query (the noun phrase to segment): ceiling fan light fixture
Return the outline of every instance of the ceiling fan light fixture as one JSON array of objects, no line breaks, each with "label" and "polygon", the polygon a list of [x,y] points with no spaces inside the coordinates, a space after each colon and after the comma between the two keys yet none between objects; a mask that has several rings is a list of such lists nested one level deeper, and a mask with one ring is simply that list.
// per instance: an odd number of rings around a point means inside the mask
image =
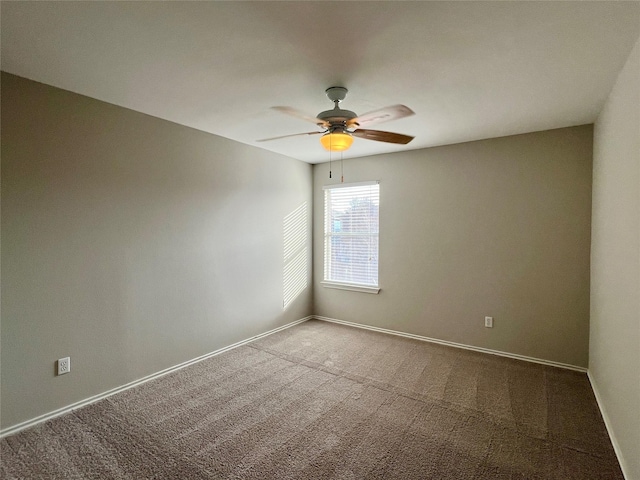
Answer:
[{"label": "ceiling fan light fixture", "polygon": [[325,133],[320,139],[321,144],[326,150],[331,151],[344,151],[350,148],[353,142],[353,138],[350,134],[342,132]]}]

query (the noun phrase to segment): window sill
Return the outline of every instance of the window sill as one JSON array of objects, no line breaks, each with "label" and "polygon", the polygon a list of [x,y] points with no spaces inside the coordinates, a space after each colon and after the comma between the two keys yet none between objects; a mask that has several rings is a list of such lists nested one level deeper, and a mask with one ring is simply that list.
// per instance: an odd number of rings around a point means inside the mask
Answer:
[{"label": "window sill", "polygon": [[380,289],[379,287],[375,287],[360,285],[344,283],[340,283],[327,281],[322,281],[321,284],[323,287],[337,289],[353,291],[364,293],[377,294],[379,293]]}]

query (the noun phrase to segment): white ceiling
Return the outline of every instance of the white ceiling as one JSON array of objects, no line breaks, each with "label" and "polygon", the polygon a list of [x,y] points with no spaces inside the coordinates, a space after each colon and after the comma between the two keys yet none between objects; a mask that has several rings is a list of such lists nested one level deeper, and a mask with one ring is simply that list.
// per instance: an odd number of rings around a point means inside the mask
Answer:
[{"label": "white ceiling", "polygon": [[640,2],[523,2],[355,2],[349,1],[245,2],[1,2],[1,60],[5,71],[312,163],[328,161],[328,152],[322,149],[317,136],[288,138],[259,144],[256,139],[316,130],[316,126],[269,109],[270,105],[289,105],[314,115],[333,106],[323,93],[328,86],[343,85],[351,91],[341,106],[360,114],[399,102],[412,108],[417,115],[372,127],[416,136],[410,145],[399,146],[356,138],[345,158],[433,146],[589,123],[594,121],[640,33]]}]

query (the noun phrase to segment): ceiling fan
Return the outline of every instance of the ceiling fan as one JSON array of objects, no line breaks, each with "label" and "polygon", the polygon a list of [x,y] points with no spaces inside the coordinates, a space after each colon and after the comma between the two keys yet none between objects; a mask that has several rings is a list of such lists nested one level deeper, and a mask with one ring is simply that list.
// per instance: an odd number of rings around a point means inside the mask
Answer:
[{"label": "ceiling fan", "polygon": [[413,115],[414,111],[403,105],[394,105],[375,110],[359,116],[352,111],[340,109],[339,104],[346,96],[348,90],[343,87],[330,87],[325,92],[327,96],[334,104],[334,109],[324,111],[315,116],[306,114],[294,108],[283,106],[270,107],[278,111],[316,124],[324,130],[280,136],[258,140],[260,142],[268,141],[297,136],[322,134],[321,143],[326,150],[333,151],[343,151],[348,149],[353,142],[354,137],[383,142],[399,144],[407,144],[415,137],[391,132],[361,128]]}]

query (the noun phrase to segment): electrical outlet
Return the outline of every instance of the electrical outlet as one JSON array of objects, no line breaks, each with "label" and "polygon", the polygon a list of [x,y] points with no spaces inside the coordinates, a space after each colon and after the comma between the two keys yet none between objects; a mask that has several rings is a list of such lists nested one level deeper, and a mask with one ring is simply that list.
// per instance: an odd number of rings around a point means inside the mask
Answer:
[{"label": "electrical outlet", "polygon": [[485,316],[485,327],[489,328],[493,328],[493,317],[487,316]]},{"label": "electrical outlet", "polygon": [[65,374],[70,372],[70,357],[66,357],[57,360],[57,374],[60,375]]}]

